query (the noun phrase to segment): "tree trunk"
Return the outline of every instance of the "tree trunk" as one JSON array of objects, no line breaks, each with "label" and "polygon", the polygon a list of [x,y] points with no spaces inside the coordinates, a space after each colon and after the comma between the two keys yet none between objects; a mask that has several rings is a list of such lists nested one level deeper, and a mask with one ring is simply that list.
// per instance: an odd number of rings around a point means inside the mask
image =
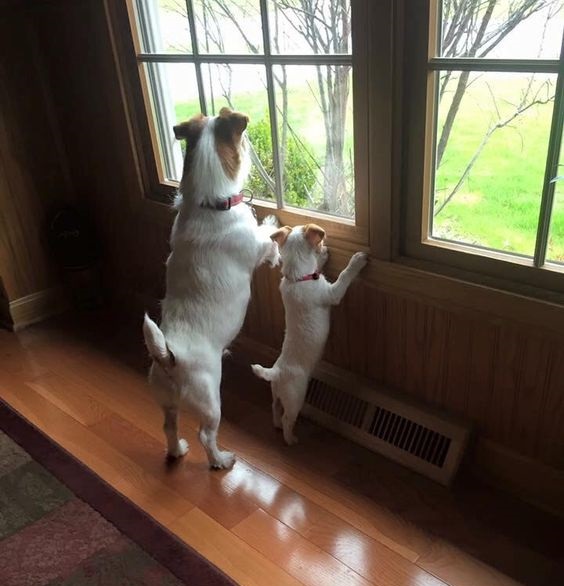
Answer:
[{"label": "tree trunk", "polygon": [[[460,107],[461,102],[466,90],[470,73],[469,71],[462,71],[459,78],[456,91],[448,111],[438,144],[436,165],[439,166],[441,162],[457,115]],[[475,57],[476,54],[482,42],[493,12],[497,0],[489,0],[488,4],[472,46],[468,52],[468,57]],[[473,0],[469,9],[469,14],[480,10],[481,4],[478,0]]]},{"label": "tree trunk", "polygon": [[334,73],[334,79],[331,84],[327,83],[324,89],[329,89],[327,97],[328,106],[326,130],[326,139],[324,177],[324,196],[323,209],[332,212],[343,212],[347,197],[347,188],[345,174],[345,164],[344,155],[346,114],[349,95],[349,67],[336,67]]}]

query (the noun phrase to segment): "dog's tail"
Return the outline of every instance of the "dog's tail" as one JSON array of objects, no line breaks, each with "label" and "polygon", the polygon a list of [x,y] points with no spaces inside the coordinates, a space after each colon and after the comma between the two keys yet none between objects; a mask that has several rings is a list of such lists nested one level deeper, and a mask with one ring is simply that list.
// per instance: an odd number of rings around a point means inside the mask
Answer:
[{"label": "dog's tail", "polygon": [[155,322],[145,313],[143,327],[143,332],[146,346],[152,359],[164,369],[169,370],[175,366],[175,358],[166,341],[163,333]]},{"label": "dog's tail", "polygon": [[275,365],[271,368],[266,368],[258,364],[252,364],[251,367],[254,374],[258,377],[270,382],[276,380],[279,374],[279,370]]}]

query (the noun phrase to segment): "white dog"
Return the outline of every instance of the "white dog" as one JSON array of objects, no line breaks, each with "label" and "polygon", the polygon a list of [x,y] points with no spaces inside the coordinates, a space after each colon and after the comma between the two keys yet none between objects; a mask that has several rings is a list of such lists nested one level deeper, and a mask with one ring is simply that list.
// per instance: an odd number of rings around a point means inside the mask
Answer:
[{"label": "white dog", "polygon": [[344,270],[340,274],[335,283],[330,284],[320,272],[329,255],[323,243],[325,231],[315,224],[291,228],[286,226],[273,233],[271,238],[279,244],[283,277],[280,287],[285,310],[286,331],[281,353],[272,368],[265,368],[257,364],[252,365],[253,372],[259,377],[271,382],[273,400],[272,407],[274,427],[283,429],[285,441],[289,446],[297,442],[293,430],[296,419],[303,405],[310,376],[322,355],[329,331],[330,321],[330,306],[339,304],[353,280],[367,263],[366,253],[355,253]]},{"label": "white dog", "polygon": [[252,209],[242,202],[241,190],[250,170],[247,138],[244,132],[249,121],[245,115],[223,108],[217,117],[198,116],[174,128],[176,138],[187,141],[183,173],[176,205],[178,212],[171,233],[171,253],[167,261],[166,296],[162,303],[162,320],[160,328],[146,315],[143,326],[145,342],[153,361],[149,377],[157,399],[164,412],[164,425],[169,457],[182,457],[188,450],[187,441],[179,438],[177,430],[178,409],[181,403],[194,410],[200,418],[200,438],[212,468],[230,468],[236,459],[232,453],[218,450],[216,440],[221,415],[220,386],[222,367],[222,354],[238,333],[242,325],[250,297],[250,280],[255,267],[268,260],[272,266],[279,263],[278,245],[268,237],[276,230],[275,219],[258,227]]}]

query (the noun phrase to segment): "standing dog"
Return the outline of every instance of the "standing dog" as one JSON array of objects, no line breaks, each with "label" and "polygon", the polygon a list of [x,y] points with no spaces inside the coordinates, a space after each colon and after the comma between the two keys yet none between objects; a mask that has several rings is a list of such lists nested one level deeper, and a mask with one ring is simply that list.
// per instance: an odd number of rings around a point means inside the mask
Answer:
[{"label": "standing dog", "polygon": [[344,270],[340,274],[335,283],[330,284],[320,272],[328,257],[327,249],[323,243],[325,230],[314,224],[292,228],[285,226],[274,233],[270,238],[279,243],[283,277],[280,288],[285,310],[286,331],[281,353],[272,368],[265,368],[257,364],[252,365],[253,372],[259,377],[272,383],[272,409],[274,426],[283,429],[284,439],[289,446],[298,441],[293,432],[295,421],[303,405],[310,376],[322,355],[329,331],[330,321],[330,306],[339,304],[353,280],[367,263],[366,253],[355,253]]},{"label": "standing dog", "polygon": [[160,327],[146,315],[143,326],[145,342],[153,361],[149,377],[157,399],[164,412],[164,425],[169,457],[182,457],[188,450],[188,443],[177,435],[178,407],[183,404],[195,411],[200,420],[199,436],[212,468],[230,468],[236,459],[232,453],[219,450],[216,443],[221,414],[220,387],[222,368],[222,354],[238,333],[242,325],[250,297],[250,282],[254,268],[267,260],[272,266],[279,263],[278,245],[269,237],[276,229],[275,220],[258,227],[252,211],[242,200],[241,190],[250,170],[250,162],[245,131],[248,121],[245,115],[223,108],[217,117],[198,116],[173,128],[176,138],[186,141],[184,165],[176,207],[178,211],[171,233],[171,253],[167,261],[166,296],[162,303],[162,321]]}]

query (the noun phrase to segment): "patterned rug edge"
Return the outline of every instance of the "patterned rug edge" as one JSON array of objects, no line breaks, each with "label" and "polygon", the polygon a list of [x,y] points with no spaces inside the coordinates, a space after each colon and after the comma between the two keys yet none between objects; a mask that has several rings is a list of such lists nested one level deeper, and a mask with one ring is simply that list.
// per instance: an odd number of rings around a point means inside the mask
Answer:
[{"label": "patterned rug edge", "polygon": [[17,411],[0,398],[0,429],[25,450],[33,458],[73,492],[79,498],[96,510],[108,521],[177,577],[188,584],[197,584],[203,586],[237,586],[234,581],[190,546],[184,543],[139,507],[116,490],[94,472],[46,435]]}]

